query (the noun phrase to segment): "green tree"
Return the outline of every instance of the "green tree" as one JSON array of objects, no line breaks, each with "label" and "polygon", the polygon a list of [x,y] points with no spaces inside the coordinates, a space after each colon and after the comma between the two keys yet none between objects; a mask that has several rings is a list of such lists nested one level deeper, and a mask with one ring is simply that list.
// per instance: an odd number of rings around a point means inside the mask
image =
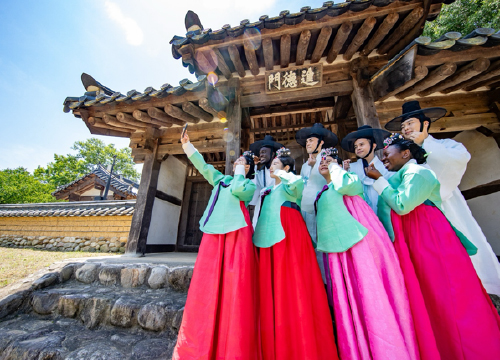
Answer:
[{"label": "green tree", "polygon": [[50,194],[56,189],[53,185],[42,182],[38,180],[26,169],[22,167],[19,167],[15,169],[6,169],[0,171],[0,204],[34,203],[53,202],[57,200]]},{"label": "green tree", "polygon": [[135,170],[130,148],[116,149],[113,144],[106,145],[100,140],[96,138],[91,138],[85,141],[79,141],[75,142],[71,149],[77,151],[76,155],[69,154],[67,155],[54,155],[54,161],[50,163],[45,167],[38,167],[34,172],[35,177],[44,182],[51,184],[56,187],[66,184],[92,171],[94,167],[98,164],[105,166],[113,164],[113,156],[116,156],[116,161],[113,173],[121,174],[125,177],[136,181],[140,178],[140,174]]},{"label": "green tree", "polygon": [[435,21],[426,23],[423,35],[428,36],[435,40],[445,33],[451,31],[458,31],[464,36],[472,32],[474,29],[482,27],[500,29],[500,0],[457,0],[449,5],[444,5],[439,16]]}]

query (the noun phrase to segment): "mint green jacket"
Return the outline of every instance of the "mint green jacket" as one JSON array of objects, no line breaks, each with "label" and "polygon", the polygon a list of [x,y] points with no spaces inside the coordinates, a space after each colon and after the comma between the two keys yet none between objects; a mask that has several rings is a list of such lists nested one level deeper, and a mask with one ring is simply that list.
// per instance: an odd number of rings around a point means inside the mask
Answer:
[{"label": "mint green jacket", "polygon": [[295,203],[300,207],[304,183],[302,177],[294,174],[280,170],[275,174],[281,179],[281,183],[274,188],[270,187],[263,189],[261,193],[271,191],[263,200],[259,217],[253,238],[253,242],[256,247],[267,248],[272,246],[281,241],[285,238],[285,233],[281,221],[281,206],[288,202]]},{"label": "mint green jacket", "polygon": [[316,250],[328,253],[337,253],[344,252],[363,239],[369,231],[357,221],[349,212],[343,201],[343,196],[360,196],[363,192],[363,186],[357,175],[346,171],[339,166],[332,163],[329,167],[332,182],[329,183],[326,191],[322,192],[316,204],[317,212],[317,243]]},{"label": "mint green jacket", "polygon": [[[246,179],[244,175],[239,174],[234,176],[224,175],[213,167],[212,165],[206,164],[201,154],[197,151],[188,157],[201,175],[214,187],[207,207],[199,223],[201,232],[215,234],[225,234],[242,228],[247,226],[244,215],[241,210],[239,201],[243,201],[247,204],[252,198],[255,190],[255,185],[250,179]],[[213,202],[218,189],[219,189],[218,197],[212,212],[207,223],[205,224],[206,219]],[[220,182],[231,186],[227,187],[220,186]]]},{"label": "mint green jacket", "polygon": [[[428,205],[435,206],[441,210],[440,184],[434,172],[431,170],[417,164],[414,160],[410,160],[395,174],[387,180],[381,177],[374,184],[374,189],[378,192],[380,196],[378,204],[378,216],[386,229],[391,239],[394,241],[394,232],[391,220],[391,209],[395,211],[397,215],[405,215],[411,212],[418,206],[424,203]],[[477,249],[462,233],[452,226],[457,235],[466,249],[469,255],[473,255],[477,253]]]}]

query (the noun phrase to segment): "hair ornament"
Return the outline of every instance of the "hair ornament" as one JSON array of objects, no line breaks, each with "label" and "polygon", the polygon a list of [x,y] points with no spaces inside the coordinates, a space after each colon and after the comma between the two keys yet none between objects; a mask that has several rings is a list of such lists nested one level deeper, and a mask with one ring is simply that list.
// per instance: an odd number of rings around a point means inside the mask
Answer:
[{"label": "hair ornament", "polygon": [[321,150],[320,156],[322,159],[328,156],[334,157],[334,158],[338,156],[338,150],[335,148],[326,148]]},{"label": "hair ornament", "polygon": [[397,133],[392,133],[388,138],[384,139],[383,144],[384,142],[384,149],[385,149],[394,143],[397,143],[405,140],[403,136],[401,134]]},{"label": "hair ornament", "polygon": [[280,157],[291,156],[291,152],[288,148],[282,147],[276,151],[276,157]]},{"label": "hair ornament", "polygon": [[243,152],[242,156],[245,157],[255,158],[253,157],[255,156],[254,153],[252,151],[248,150],[248,151]]}]

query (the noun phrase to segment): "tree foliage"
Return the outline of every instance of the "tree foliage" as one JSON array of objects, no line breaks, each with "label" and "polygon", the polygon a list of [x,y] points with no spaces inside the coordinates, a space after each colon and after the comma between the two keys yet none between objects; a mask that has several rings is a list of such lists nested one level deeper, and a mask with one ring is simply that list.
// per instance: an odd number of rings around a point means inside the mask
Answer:
[{"label": "tree foliage", "polygon": [[29,203],[40,203],[56,201],[54,197],[50,194],[55,190],[55,186],[51,184],[43,183],[38,180],[26,169],[22,167],[14,169],[6,169],[0,171],[0,204],[6,204]]},{"label": "tree foliage", "polygon": [[484,27],[489,28],[500,29],[500,0],[457,0],[449,5],[444,5],[439,16],[435,21],[426,23],[423,35],[428,36],[435,40],[447,32],[452,31],[458,31],[464,36],[470,33],[477,28]]},{"label": "tree foliage", "polygon": [[113,164],[113,156],[116,156],[116,161],[113,173],[121,174],[125,177],[137,181],[141,175],[134,169],[134,163],[131,156],[131,148],[116,149],[113,144],[106,145],[100,140],[96,138],[91,138],[85,141],[76,141],[72,147],[77,153],[76,155],[69,154],[65,155],[54,155],[54,161],[50,163],[45,167],[39,167],[33,172],[36,178],[57,187],[68,183],[92,171],[94,167],[98,164],[105,166]]}]

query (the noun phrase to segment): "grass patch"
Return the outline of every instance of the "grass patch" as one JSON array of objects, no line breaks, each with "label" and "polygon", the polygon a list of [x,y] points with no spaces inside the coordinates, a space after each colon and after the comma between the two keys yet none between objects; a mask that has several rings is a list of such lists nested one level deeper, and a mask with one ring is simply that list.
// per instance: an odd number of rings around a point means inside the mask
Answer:
[{"label": "grass patch", "polygon": [[112,253],[94,253],[77,251],[75,252],[63,252],[21,248],[6,248],[0,247],[0,289],[35,272],[51,265],[55,262],[71,258],[95,257],[98,256],[117,255]]}]

